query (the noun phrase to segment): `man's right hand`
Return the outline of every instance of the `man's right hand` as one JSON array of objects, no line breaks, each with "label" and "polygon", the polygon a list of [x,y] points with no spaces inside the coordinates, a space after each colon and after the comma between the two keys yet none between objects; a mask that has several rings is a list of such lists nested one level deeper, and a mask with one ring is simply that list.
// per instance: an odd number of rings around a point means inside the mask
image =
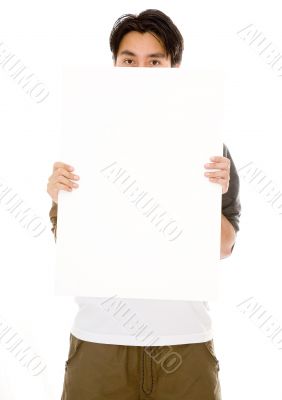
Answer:
[{"label": "man's right hand", "polygon": [[79,176],[76,175],[71,172],[74,168],[67,164],[60,162],[55,162],[53,165],[53,172],[48,181],[47,187],[47,191],[50,196],[55,203],[59,202],[58,201],[58,191],[61,190],[72,191],[72,188],[77,188],[79,185],[71,180],[79,180]]}]

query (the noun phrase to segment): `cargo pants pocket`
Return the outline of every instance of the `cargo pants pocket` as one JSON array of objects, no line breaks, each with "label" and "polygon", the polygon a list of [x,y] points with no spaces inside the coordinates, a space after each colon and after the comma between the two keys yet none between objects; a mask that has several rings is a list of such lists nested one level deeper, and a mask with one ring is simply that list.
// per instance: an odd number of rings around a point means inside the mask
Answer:
[{"label": "cargo pants pocket", "polygon": [[204,345],[210,355],[215,363],[218,371],[220,370],[219,361],[216,356],[215,354],[213,338],[212,340],[205,342],[203,342]]},{"label": "cargo pants pocket", "polygon": [[68,356],[67,360],[65,362],[65,372],[67,369],[71,364],[75,358],[77,354],[79,349],[84,341],[78,338],[77,338],[70,333],[70,344]]}]

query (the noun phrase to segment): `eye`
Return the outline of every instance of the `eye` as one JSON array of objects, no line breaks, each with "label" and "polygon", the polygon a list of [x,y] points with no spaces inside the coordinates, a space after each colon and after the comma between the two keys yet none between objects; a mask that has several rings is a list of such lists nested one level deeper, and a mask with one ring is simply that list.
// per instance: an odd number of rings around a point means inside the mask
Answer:
[{"label": "eye", "polygon": [[158,60],[152,60],[152,64],[155,65],[153,66],[160,65],[160,61]]},{"label": "eye", "polygon": [[131,65],[133,62],[133,60],[131,59],[126,59],[125,58],[124,63],[127,64]]}]

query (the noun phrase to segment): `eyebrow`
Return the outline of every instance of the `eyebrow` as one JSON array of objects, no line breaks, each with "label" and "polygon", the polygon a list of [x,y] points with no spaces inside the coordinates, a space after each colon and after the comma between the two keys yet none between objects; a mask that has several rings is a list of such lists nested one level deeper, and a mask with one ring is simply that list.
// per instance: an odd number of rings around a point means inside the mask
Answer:
[{"label": "eyebrow", "polygon": [[[148,54],[147,57],[160,58],[164,58],[166,57],[164,53],[159,52],[157,53]],[[125,50],[121,52],[120,55],[136,56],[136,54],[128,50]]]}]

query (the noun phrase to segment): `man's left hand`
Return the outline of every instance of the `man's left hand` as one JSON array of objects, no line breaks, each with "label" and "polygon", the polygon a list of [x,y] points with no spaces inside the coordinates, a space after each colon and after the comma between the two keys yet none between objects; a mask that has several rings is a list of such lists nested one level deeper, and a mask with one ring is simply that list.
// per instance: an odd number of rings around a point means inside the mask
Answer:
[{"label": "man's left hand", "polygon": [[205,176],[207,176],[211,182],[218,183],[222,186],[222,194],[226,193],[227,192],[229,187],[230,173],[230,161],[228,158],[221,156],[214,156],[209,159],[213,162],[203,165],[207,169],[218,169],[218,171],[212,172],[205,172]]}]

